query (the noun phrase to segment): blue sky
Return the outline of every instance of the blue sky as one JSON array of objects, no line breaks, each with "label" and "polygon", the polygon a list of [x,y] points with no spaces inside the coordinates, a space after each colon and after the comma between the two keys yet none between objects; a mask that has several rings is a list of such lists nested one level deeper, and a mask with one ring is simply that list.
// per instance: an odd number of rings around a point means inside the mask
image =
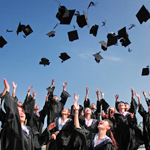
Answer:
[{"label": "blue sky", "polygon": [[[86,87],[89,87],[89,98],[93,103],[97,100],[95,92],[97,88],[105,93],[105,100],[113,107],[115,103],[115,95],[120,94],[119,100],[130,102],[131,98],[131,86],[140,94],[142,103],[147,111],[147,107],[141,91],[144,90],[147,94],[150,89],[149,85],[150,77],[148,76],[141,76],[142,68],[146,67],[149,63],[149,59],[150,53],[149,49],[150,45],[150,20],[141,24],[138,21],[135,15],[143,5],[150,11],[150,0],[98,0],[94,0],[98,5],[90,7],[87,12],[87,10],[90,0],[62,0],[58,1],[61,6],[65,6],[69,10],[75,9],[81,13],[82,15],[84,10],[87,14],[90,27],[79,28],[76,22],[76,17],[74,15],[70,25],[58,25],[55,30],[57,34],[52,39],[45,35],[54,29],[52,28],[60,21],[55,17],[59,6],[55,0],[46,0],[42,1],[38,0],[28,0],[24,1],[16,0],[8,1],[10,0],[0,0],[0,34],[8,42],[0,51],[0,80],[0,90],[3,91],[3,78],[7,79],[11,86],[10,91],[12,91],[12,87],[11,82],[13,81],[18,84],[16,94],[19,100],[23,102],[29,86],[33,84],[33,90],[37,91],[36,103],[42,108],[47,93],[46,88],[50,85],[53,78],[55,79],[55,94],[59,96],[62,90],[62,84],[67,81],[68,83],[66,90],[72,95],[68,100],[65,107],[69,107],[72,105],[74,92],[80,95],[78,103],[83,104],[85,96]],[[107,43],[107,34],[111,32],[117,33],[123,27],[129,28],[131,23],[137,25],[130,30],[127,30],[131,43],[129,46],[132,51],[128,53],[128,47],[122,47],[118,40],[118,46],[110,46],[107,51],[103,51],[99,42],[103,40]],[[20,21],[23,24],[27,25],[29,24],[34,32],[25,38],[23,37],[23,33],[16,34],[16,30]],[[73,24],[78,32],[79,39],[72,42],[69,41],[67,32],[74,31]],[[95,24],[99,25],[97,36],[95,37],[89,33],[90,28]],[[59,56],[63,52],[67,52],[71,59],[61,63]],[[50,60],[50,65],[44,67],[38,63],[43,56]],[[94,54],[100,51],[103,58],[100,63],[96,63],[93,54]],[[7,34],[6,29],[12,30],[15,29],[15,31]],[[106,21],[106,28],[102,26],[102,21]],[[138,113],[137,114],[138,121],[142,120]]]}]

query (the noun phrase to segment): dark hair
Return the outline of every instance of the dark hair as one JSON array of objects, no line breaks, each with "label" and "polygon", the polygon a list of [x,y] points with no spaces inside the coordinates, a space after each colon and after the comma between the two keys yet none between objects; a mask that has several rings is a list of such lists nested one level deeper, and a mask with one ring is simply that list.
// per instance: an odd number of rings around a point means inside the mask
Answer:
[{"label": "dark hair", "polygon": [[105,119],[103,120],[107,121],[110,127],[109,131],[108,129],[106,135],[111,138],[112,141],[115,147],[115,150],[119,149],[118,148],[116,141],[112,132],[113,128],[113,124],[109,119]]}]

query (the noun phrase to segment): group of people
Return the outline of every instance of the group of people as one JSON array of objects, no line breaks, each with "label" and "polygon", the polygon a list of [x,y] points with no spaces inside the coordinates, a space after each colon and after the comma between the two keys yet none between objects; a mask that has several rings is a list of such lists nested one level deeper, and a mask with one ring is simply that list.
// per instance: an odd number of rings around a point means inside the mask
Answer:
[{"label": "group of people", "polygon": [[[98,89],[96,89],[97,100],[96,104],[92,103],[88,97],[88,87],[86,87],[86,94],[83,106],[78,104],[79,95],[74,94],[74,100],[72,105],[70,109],[68,108],[64,109],[65,104],[67,100],[70,95],[66,90],[67,82],[63,83],[63,90],[61,94],[61,100],[58,100],[57,95],[54,95],[55,86],[54,85],[54,79],[52,79],[51,86],[47,88],[47,94],[44,106],[39,112],[39,106],[35,103],[36,93],[34,90],[31,96],[31,90],[33,86],[29,86],[27,94],[23,103],[19,102],[16,96],[16,92],[17,84],[14,82],[12,82],[13,88],[12,96],[10,93],[10,88],[9,84],[5,78],[4,81],[4,89],[0,95],[0,119],[1,123],[0,142],[0,150],[41,150],[42,145],[46,145],[46,150],[117,150],[137,150],[139,146],[144,144],[146,150],[150,150],[150,99],[147,98],[146,93],[142,91],[148,107],[148,111],[144,110],[140,100],[140,95],[137,93],[135,93],[133,88],[131,88],[131,101],[130,106],[127,102],[119,101],[119,96],[117,93],[116,96],[115,107],[110,107],[108,103],[104,98],[104,93]],[[142,131],[137,124],[136,114],[138,108],[138,113],[142,116],[143,120],[143,127]],[[47,128],[44,130],[43,128],[46,115],[47,117]],[[138,98],[138,104],[135,99],[135,95]],[[1,106],[4,102],[4,107]]]}]

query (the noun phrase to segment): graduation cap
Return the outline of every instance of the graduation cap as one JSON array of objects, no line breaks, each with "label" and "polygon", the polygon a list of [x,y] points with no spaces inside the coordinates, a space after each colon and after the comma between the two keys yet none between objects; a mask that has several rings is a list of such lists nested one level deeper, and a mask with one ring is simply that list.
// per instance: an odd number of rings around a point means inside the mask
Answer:
[{"label": "graduation cap", "polygon": [[105,41],[101,41],[99,42],[101,45],[101,50],[102,48],[105,52],[107,49],[107,43]]},{"label": "graduation cap", "polygon": [[17,31],[17,35],[20,33],[18,32],[22,32],[25,27],[25,25],[22,25],[20,21],[19,23],[16,33]]},{"label": "graduation cap", "polygon": [[77,30],[75,30],[73,31],[68,32],[68,37],[70,42],[71,40],[71,42],[80,38],[78,36]]},{"label": "graduation cap", "polygon": [[95,58],[95,60],[98,64],[102,58],[103,60],[103,58],[100,54],[100,52],[97,53],[93,55]]},{"label": "graduation cap", "polygon": [[50,64],[49,60],[46,58],[44,57],[40,59],[42,60],[38,63],[41,65],[44,65],[45,66]]},{"label": "graduation cap", "polygon": [[60,22],[60,24],[70,24],[70,23],[75,12],[75,10],[69,10],[64,6],[60,6],[56,15],[56,17]]},{"label": "graduation cap", "polygon": [[92,28],[90,30],[90,34],[94,34],[92,35],[96,37],[98,29],[99,26],[95,24],[96,25],[92,26]]},{"label": "graduation cap", "polygon": [[46,34],[46,35],[50,37],[54,37],[55,35],[55,31],[52,31]]},{"label": "graduation cap", "polygon": [[128,38],[128,33],[126,31],[126,27],[123,28],[118,31],[118,39],[123,38],[121,37],[125,38]]},{"label": "graduation cap", "polygon": [[7,42],[1,35],[0,38],[0,45],[1,49],[6,43],[7,45]]},{"label": "graduation cap", "polygon": [[144,5],[143,5],[136,15],[137,18],[141,25],[142,24],[144,20],[145,23],[150,17],[150,14],[148,10],[146,9]]},{"label": "graduation cap", "polygon": [[147,66],[147,67],[142,69],[142,74],[140,75],[145,76],[149,75],[149,66]]},{"label": "graduation cap", "polygon": [[131,41],[127,38],[122,38],[120,41],[121,45],[125,47],[129,45],[130,43],[131,45]]},{"label": "graduation cap", "polygon": [[30,26],[31,25],[28,25],[24,27],[23,31],[26,36],[27,36],[33,32],[33,31]]},{"label": "graduation cap", "polygon": [[95,3],[92,1],[91,1],[88,6],[87,8],[88,10],[91,6],[95,6],[97,4]]},{"label": "graduation cap", "polygon": [[113,45],[117,44],[118,37],[114,34],[116,33],[111,32],[113,33],[109,33],[107,36],[108,40],[107,41],[107,47]]},{"label": "graduation cap", "polygon": [[59,58],[63,60],[61,61],[62,63],[67,60],[71,58],[66,52],[64,52],[60,54]]},{"label": "graduation cap", "polygon": [[89,25],[88,21],[85,11],[82,12],[85,14],[81,15],[78,15],[77,18],[76,23],[77,21],[78,26],[82,28],[87,25],[88,25],[89,28]]}]

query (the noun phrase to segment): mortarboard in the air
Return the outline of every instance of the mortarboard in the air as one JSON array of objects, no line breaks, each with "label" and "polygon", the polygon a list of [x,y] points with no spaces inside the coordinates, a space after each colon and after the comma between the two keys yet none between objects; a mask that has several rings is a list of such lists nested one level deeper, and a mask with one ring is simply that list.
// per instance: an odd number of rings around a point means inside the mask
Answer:
[{"label": "mortarboard in the air", "polygon": [[91,27],[90,32],[90,34],[94,34],[92,35],[96,37],[98,29],[99,26],[95,24],[95,25]]},{"label": "mortarboard in the air", "polygon": [[61,61],[62,63],[67,60],[71,58],[66,52],[64,52],[60,54],[59,58],[63,60]]},{"label": "mortarboard in the air", "polygon": [[27,36],[33,32],[33,31],[30,26],[31,25],[28,25],[24,27],[23,31],[26,36]]},{"label": "mortarboard in the air", "polygon": [[123,28],[118,31],[118,39],[123,38],[128,38],[128,33],[126,31],[126,27]]},{"label": "mortarboard in the air", "polygon": [[87,25],[89,28],[89,25],[87,17],[85,11],[82,12],[85,14],[81,15],[78,15],[77,18],[76,23],[77,21],[78,26],[82,28]]},{"label": "mortarboard in the air", "polygon": [[50,63],[48,59],[44,57],[45,58],[41,58],[41,61],[39,63],[40,65],[44,65],[45,66],[50,64]]},{"label": "mortarboard in the air", "polygon": [[147,67],[142,69],[142,74],[140,75],[145,76],[149,75],[149,66],[147,66]]},{"label": "mortarboard in the air", "polygon": [[52,31],[46,34],[46,35],[50,37],[54,37],[55,35],[55,31]]},{"label": "mortarboard in the air", "polygon": [[102,58],[103,60],[103,58],[100,54],[100,52],[97,53],[93,55],[95,58],[95,60],[98,64]]},{"label": "mortarboard in the air", "polygon": [[107,49],[107,43],[105,41],[101,41],[99,42],[101,45],[101,50],[102,48],[105,52]]},{"label": "mortarboard in the air", "polygon": [[73,16],[75,12],[75,10],[69,10],[64,6],[60,6],[56,15],[56,17],[60,22],[60,24],[70,24]]},{"label": "mortarboard in the air", "polygon": [[120,41],[121,45],[125,47],[129,45],[130,43],[131,45],[131,41],[127,38],[122,38]]},{"label": "mortarboard in the air", "polygon": [[115,33],[111,32],[113,33],[109,33],[107,36],[107,40],[108,38],[107,43],[107,47],[113,45],[117,44],[117,39],[118,41],[117,35],[116,37]]},{"label": "mortarboard in the air", "polygon": [[68,37],[70,42],[71,40],[71,42],[80,38],[78,36],[77,30],[75,30],[73,31],[68,32]]},{"label": "mortarboard in the air", "polygon": [[7,45],[7,42],[1,35],[0,38],[0,45],[1,49],[6,43]]},{"label": "mortarboard in the air", "polygon": [[143,5],[136,15],[137,18],[141,25],[142,24],[144,20],[145,23],[150,17],[150,14],[148,10],[146,9],[144,5]]},{"label": "mortarboard in the air", "polygon": [[16,33],[17,31],[17,35],[20,33],[18,32],[22,32],[25,27],[25,25],[22,25],[20,21],[19,23]]}]

